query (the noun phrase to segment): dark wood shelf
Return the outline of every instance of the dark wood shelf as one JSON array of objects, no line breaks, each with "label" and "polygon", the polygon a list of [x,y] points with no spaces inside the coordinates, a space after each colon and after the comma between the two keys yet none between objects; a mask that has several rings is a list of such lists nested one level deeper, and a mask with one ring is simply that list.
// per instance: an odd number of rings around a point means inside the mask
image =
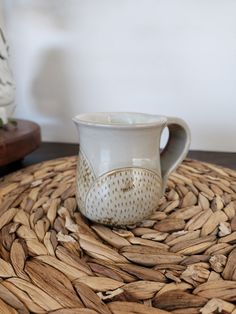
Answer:
[{"label": "dark wood shelf", "polygon": [[[70,156],[78,154],[79,146],[78,144],[56,143],[51,143],[45,142],[40,145],[40,147],[30,154],[25,157],[22,161],[13,163],[4,167],[0,167],[0,176],[2,176],[22,168],[43,161],[57,158],[62,157]],[[220,165],[229,168],[236,169],[236,153],[217,152],[195,151],[190,151],[188,155],[189,158],[195,159]]]}]

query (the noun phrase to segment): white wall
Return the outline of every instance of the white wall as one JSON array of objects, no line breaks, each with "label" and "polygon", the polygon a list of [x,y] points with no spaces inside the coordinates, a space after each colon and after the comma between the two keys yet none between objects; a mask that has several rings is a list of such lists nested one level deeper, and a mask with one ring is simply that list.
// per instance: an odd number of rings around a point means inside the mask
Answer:
[{"label": "white wall", "polygon": [[16,116],[34,120],[42,126],[43,139],[49,141],[75,142],[77,138],[76,130],[71,122],[71,117],[80,112],[95,111],[113,111],[118,110],[148,112],[182,117],[189,123],[192,133],[192,149],[232,151],[236,151],[236,6],[236,0],[49,0],[5,0],[7,12],[8,31],[12,52],[12,61],[17,87],[17,105]]}]

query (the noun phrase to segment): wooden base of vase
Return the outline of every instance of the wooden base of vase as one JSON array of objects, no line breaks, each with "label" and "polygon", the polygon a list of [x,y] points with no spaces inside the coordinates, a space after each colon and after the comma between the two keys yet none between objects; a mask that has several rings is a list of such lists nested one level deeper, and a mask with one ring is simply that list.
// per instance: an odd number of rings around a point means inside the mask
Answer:
[{"label": "wooden base of vase", "polygon": [[5,129],[0,129],[0,166],[3,166],[15,161],[19,160],[23,158],[28,154],[35,150],[35,149],[39,147],[41,141],[40,128],[36,123],[29,121],[25,120],[17,119],[17,127],[9,126],[7,130]]}]

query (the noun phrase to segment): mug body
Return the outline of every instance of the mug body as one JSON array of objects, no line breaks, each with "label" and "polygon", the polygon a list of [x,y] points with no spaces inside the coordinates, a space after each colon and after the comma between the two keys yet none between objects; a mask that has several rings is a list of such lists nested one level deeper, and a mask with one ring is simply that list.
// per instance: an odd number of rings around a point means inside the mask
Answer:
[{"label": "mug body", "polygon": [[165,117],[134,113],[95,113],[80,115],[74,118],[79,130],[80,142],[80,147],[77,171],[77,200],[79,208],[83,215],[94,221],[110,225],[126,225],[133,224],[142,220],[147,217],[157,209],[160,197],[162,196],[162,182],[160,164],[160,156],[159,149],[161,133],[166,123]]}]

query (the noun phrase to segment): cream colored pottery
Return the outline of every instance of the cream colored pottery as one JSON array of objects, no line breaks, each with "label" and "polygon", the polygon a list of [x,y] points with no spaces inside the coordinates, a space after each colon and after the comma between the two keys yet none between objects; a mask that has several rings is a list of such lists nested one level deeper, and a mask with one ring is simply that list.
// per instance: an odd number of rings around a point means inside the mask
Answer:
[{"label": "cream colored pottery", "polygon": [[[111,112],[101,112],[99,113],[89,113],[78,115],[73,119],[79,131],[80,145],[77,173],[77,200],[79,209],[84,216],[96,222],[111,225],[129,225],[142,221],[158,209],[158,203],[165,190],[167,180],[169,175],[181,162],[187,154],[190,143],[190,130],[182,119],[141,113]],[[165,149],[160,153],[160,140],[162,132],[167,125],[169,132],[169,138]]]},{"label": "cream colored pottery", "polygon": [[15,87],[12,75],[9,64],[9,51],[6,39],[4,35],[3,26],[3,17],[0,9],[0,120],[1,124],[6,125],[8,122],[8,117],[10,112],[9,107],[7,111],[7,106],[11,105],[14,103],[15,91]]}]

